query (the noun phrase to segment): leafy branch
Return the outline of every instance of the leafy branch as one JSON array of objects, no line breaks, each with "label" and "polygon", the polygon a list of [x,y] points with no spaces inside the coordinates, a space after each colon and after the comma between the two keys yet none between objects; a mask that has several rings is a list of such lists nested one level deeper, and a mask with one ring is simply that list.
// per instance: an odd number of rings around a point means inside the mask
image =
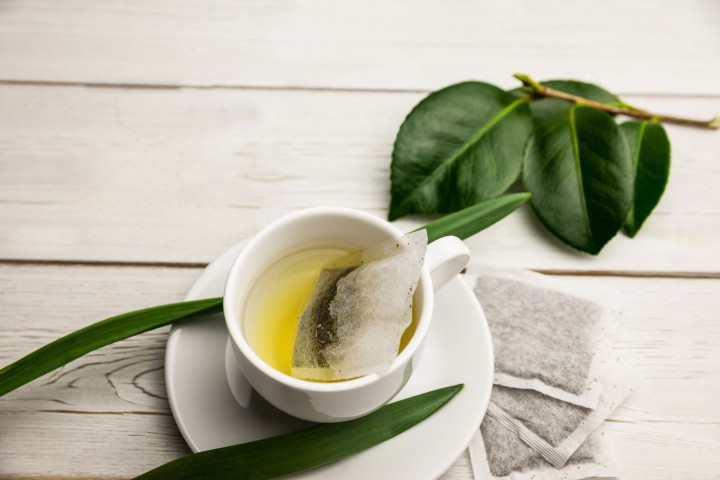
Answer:
[{"label": "leafy branch", "polygon": [[622,115],[640,119],[685,125],[689,126],[713,129],[720,129],[720,117],[716,116],[709,120],[701,120],[665,114],[655,113],[640,109],[635,108],[623,103],[619,106],[598,102],[590,99],[560,91],[546,86],[534,80],[526,74],[514,74],[514,77],[522,82],[524,86],[523,90],[536,97],[543,97],[560,99],[575,103],[577,105],[590,107],[607,112],[611,114]]},{"label": "leafy branch", "polygon": [[[532,210],[550,233],[571,247],[587,253],[598,254],[621,229],[631,238],[636,235],[661,198],[669,175],[671,148],[662,121],[711,129],[720,129],[719,117],[706,121],[655,113],[630,106],[608,91],[594,84],[570,80],[550,80],[541,83],[524,74],[515,74],[524,87],[507,91],[481,81],[469,81],[449,86],[432,93],[415,106],[401,126],[394,145],[391,167],[391,198],[388,217],[392,220],[410,214],[450,213],[481,201],[487,201],[506,191],[520,178],[531,196]],[[638,119],[618,124],[615,115],[624,115]]]}]

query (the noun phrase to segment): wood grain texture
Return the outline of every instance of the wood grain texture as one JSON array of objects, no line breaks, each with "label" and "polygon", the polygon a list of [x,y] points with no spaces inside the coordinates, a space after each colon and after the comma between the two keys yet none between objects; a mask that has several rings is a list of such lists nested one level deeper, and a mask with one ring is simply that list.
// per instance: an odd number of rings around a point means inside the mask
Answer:
[{"label": "wood grain texture", "polygon": [[[389,200],[389,161],[395,134],[405,116],[424,94],[398,93],[231,90],[171,90],[18,86],[0,86],[0,173],[0,258],[30,260],[206,263],[233,244],[250,236],[276,217],[303,207],[334,205],[358,208],[384,217]],[[720,273],[720,134],[669,125],[673,154],[670,181],[663,199],[634,241],[619,234],[597,258],[574,252],[549,236],[526,207],[468,242],[475,252],[501,264],[547,270]],[[720,110],[720,99],[628,98],[629,102],[655,109],[695,115]],[[404,230],[422,224],[420,220],[398,222]]]},{"label": "wood grain texture", "polygon": [[[0,399],[0,479],[130,477],[190,452],[176,427],[168,405],[164,380],[164,360],[167,327],[111,345],[90,354]],[[186,269],[19,266],[0,266],[0,364],[4,365],[64,334],[107,316],[161,302],[170,302],[180,300],[200,270]],[[469,478],[471,471],[468,455],[464,454],[444,477],[448,480]]]},{"label": "wood grain texture", "polygon": [[[112,314],[181,299],[206,262],[283,214],[309,206],[338,205],[362,209],[384,218],[389,200],[389,163],[394,137],[407,112],[429,91],[470,78],[488,81],[504,87],[516,86],[511,74],[519,70],[538,78],[577,78],[599,83],[640,107],[704,119],[720,112],[720,8],[715,0],[634,2],[500,1],[318,0],[167,0],[93,1],[3,0],[0,9],[0,366],[64,334]],[[618,236],[597,259],[571,251],[548,236],[526,207],[469,241],[473,255],[499,264],[548,271],[623,315],[615,345],[637,365],[645,382],[612,416],[605,429],[629,479],[720,479],[720,248],[720,134],[671,126],[672,169],[666,194],[635,240]],[[103,348],[0,399],[0,479],[58,480],[129,477],[189,452],[168,409],[163,376],[166,328]],[[446,480],[470,480],[472,473],[466,453],[442,478]],[[423,221],[402,219],[397,226],[409,230]]]},{"label": "wood grain texture", "polygon": [[[615,346],[637,366],[644,380],[632,397],[612,415],[608,431],[628,478],[682,479],[714,479],[720,472],[716,459],[720,452],[718,429],[720,422],[720,330],[716,312],[720,311],[720,279],[689,280],[633,278],[608,279],[589,277],[568,277],[563,280],[622,315]],[[168,409],[163,378],[165,330],[145,334],[99,350],[0,399],[0,477],[25,476],[129,477],[188,452]],[[63,267],[0,265],[0,363],[4,364],[62,334],[103,317],[156,302],[179,300],[200,270],[126,267]],[[463,456],[443,479],[470,479],[471,475],[467,456]]]},{"label": "wood grain texture", "polygon": [[696,94],[720,94],[720,36],[716,33],[720,14],[715,0],[628,2],[621,0],[586,2],[516,0],[511,2],[375,0],[369,1],[216,0],[199,2],[170,0],[94,2],[90,0],[55,2],[44,0],[10,0],[0,5],[0,76],[1,80],[64,81],[158,85],[311,87],[430,90],[465,79],[481,79],[508,86],[513,72],[520,70],[538,77],[581,78],[598,82],[615,91]]}]

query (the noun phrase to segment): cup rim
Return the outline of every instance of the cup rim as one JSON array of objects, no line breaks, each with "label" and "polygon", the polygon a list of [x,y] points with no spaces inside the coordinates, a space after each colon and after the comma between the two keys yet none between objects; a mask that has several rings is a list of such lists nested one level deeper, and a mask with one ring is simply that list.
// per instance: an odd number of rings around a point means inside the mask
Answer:
[{"label": "cup rim", "polygon": [[223,301],[223,309],[226,326],[234,345],[249,362],[266,376],[287,387],[297,390],[311,392],[346,392],[365,387],[375,383],[406,366],[420,346],[428,332],[433,308],[434,298],[433,286],[427,266],[423,265],[415,294],[422,288],[422,297],[421,312],[415,332],[406,346],[397,356],[389,368],[381,373],[373,373],[354,379],[328,383],[299,379],[278,371],[263,360],[250,346],[244,336],[235,312],[240,312],[241,301],[245,300],[237,297],[247,294],[247,290],[238,295],[235,294],[235,285],[239,280],[243,266],[256,248],[288,222],[299,221],[318,215],[343,215],[353,217],[360,221],[370,223],[392,235],[403,235],[402,231],[388,222],[364,211],[343,207],[313,207],[287,214],[273,221],[263,228],[246,243],[233,262],[226,280]]}]

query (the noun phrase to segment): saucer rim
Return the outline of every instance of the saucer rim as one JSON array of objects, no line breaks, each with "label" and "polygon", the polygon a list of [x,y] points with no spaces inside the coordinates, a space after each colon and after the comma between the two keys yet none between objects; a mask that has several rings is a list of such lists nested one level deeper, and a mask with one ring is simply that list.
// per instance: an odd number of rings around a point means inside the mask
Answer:
[{"label": "saucer rim", "polygon": [[[450,288],[454,285],[475,300],[472,304],[480,321],[479,326],[482,331],[482,339],[485,345],[480,345],[485,353],[485,360],[489,368],[485,367],[488,387],[484,389],[484,398],[480,399],[478,408],[474,411],[479,413],[472,426],[462,438],[462,448],[457,448],[457,452],[449,457],[445,462],[439,461],[437,467],[427,478],[437,478],[453,466],[460,456],[466,451],[475,433],[479,428],[489,405],[494,369],[494,358],[492,342],[486,317],[482,308],[468,284],[458,277],[446,286]],[[176,351],[180,336],[180,326],[173,325],[168,336],[165,355],[165,375],[167,395],[173,417],[183,438],[193,452],[202,451],[190,435],[180,413],[173,381],[174,365],[173,358],[177,355]],[[244,247],[248,240],[237,243],[228,249],[206,266],[197,277],[185,296],[184,301],[195,300],[198,296],[197,290],[205,288],[203,280],[214,270],[218,268],[221,264],[228,263],[228,272],[233,260]]]}]

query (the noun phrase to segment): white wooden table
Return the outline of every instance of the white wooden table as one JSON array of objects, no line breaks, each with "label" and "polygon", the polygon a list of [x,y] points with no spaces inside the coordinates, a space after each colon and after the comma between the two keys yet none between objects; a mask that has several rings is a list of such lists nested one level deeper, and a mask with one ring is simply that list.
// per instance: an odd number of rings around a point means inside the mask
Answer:
[{"label": "white wooden table", "polygon": [[[514,0],[505,2],[384,0],[380,1],[198,0],[72,1],[8,0],[0,2],[0,365],[4,365],[59,336],[109,315],[180,299],[202,269],[214,257],[280,215],[308,206],[341,205],[385,216],[389,198],[389,159],[396,130],[411,107],[430,91],[468,78],[512,87],[512,72],[523,71],[537,78],[576,78],[599,83],[642,107],[703,118],[720,112],[720,6],[717,1],[589,2]],[[664,198],[635,241],[619,235],[597,258],[574,253],[546,235],[526,207],[468,241],[475,254],[501,264],[565,276],[623,315],[615,346],[634,358],[646,382],[609,420],[609,434],[628,478],[677,479],[720,479],[720,133],[669,126],[673,154],[671,178]],[[169,412],[163,380],[165,329],[106,347],[0,399],[0,478],[127,478],[189,452]],[[471,479],[467,456],[462,456],[443,479]]]}]

